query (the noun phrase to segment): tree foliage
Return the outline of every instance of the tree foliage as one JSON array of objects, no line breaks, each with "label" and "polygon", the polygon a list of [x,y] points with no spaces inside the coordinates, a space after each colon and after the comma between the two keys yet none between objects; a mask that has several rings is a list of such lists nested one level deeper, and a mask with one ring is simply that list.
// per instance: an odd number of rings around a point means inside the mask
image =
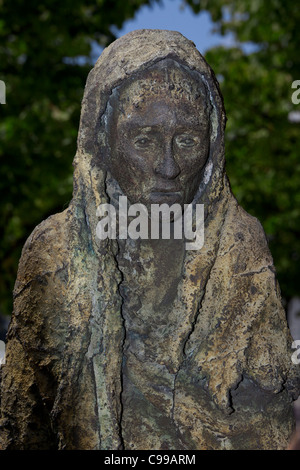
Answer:
[{"label": "tree foliage", "polygon": [[[292,82],[300,78],[300,9],[296,2],[289,0],[271,0],[267,2],[259,0],[212,0],[206,1],[186,0],[197,14],[204,9],[209,11],[218,30],[223,34],[232,33],[236,44],[232,47],[217,47],[207,52],[206,58],[219,77],[228,117],[226,139],[226,151],[227,169],[231,182],[233,191],[241,205],[249,212],[259,218],[266,231],[281,287],[282,293],[286,300],[299,293],[300,229],[300,122],[290,122],[289,116],[292,111],[300,111],[300,105],[292,104]],[[251,54],[244,46],[252,42]]]}]

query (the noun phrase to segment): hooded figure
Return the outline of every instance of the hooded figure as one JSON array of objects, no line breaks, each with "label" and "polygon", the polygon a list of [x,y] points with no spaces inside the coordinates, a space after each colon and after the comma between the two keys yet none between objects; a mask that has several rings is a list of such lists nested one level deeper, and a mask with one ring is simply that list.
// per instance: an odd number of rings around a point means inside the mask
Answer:
[{"label": "hooded figure", "polygon": [[[6,364],[2,366],[1,441],[2,449],[175,449],[180,450],[213,449],[286,449],[294,427],[292,401],[297,398],[299,385],[296,367],[291,360],[291,340],[269,249],[260,223],[241,208],[231,193],[225,170],[224,145],[225,113],[219,87],[213,72],[192,43],[175,31],[141,30],[127,34],[106,48],[88,77],[83,100],[77,151],[74,162],[74,185],[73,198],[67,210],[46,219],[33,232],[24,246],[14,291],[14,311],[8,334]],[[155,202],[204,205],[204,246],[198,250],[187,250],[183,239],[98,238],[96,233],[99,220],[97,208],[106,202],[116,206],[117,197],[126,195],[131,204],[141,202],[148,208]],[[167,148],[171,140],[176,148]]]}]

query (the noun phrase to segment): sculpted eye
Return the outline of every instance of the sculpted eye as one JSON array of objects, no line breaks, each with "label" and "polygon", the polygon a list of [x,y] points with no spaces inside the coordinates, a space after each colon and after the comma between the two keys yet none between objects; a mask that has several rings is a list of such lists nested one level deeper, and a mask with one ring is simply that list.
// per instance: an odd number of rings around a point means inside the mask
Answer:
[{"label": "sculpted eye", "polygon": [[134,145],[140,148],[144,148],[150,145],[152,140],[146,137],[140,137],[136,139],[135,138]]},{"label": "sculpted eye", "polygon": [[195,146],[198,142],[198,140],[196,137],[190,136],[179,136],[176,138],[176,142],[179,147],[191,147]]}]

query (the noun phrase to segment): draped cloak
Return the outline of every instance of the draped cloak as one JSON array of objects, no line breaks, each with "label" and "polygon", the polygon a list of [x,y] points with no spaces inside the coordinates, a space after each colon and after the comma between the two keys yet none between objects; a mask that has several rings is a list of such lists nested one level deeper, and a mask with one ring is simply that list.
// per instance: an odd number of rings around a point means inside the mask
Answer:
[{"label": "draped cloak", "polygon": [[[77,150],[74,162],[74,187],[72,201],[64,212],[53,215],[36,227],[23,248],[14,290],[14,310],[9,330],[5,364],[2,368],[0,443],[3,449],[272,449],[286,449],[294,427],[292,403],[299,393],[299,372],[291,360],[293,350],[272,259],[261,224],[241,208],[232,194],[225,171],[224,134],[226,120],[222,97],[214,73],[193,44],[176,31],[140,30],[125,35],[106,48],[89,74],[83,98]],[[112,200],[114,188],[109,171],[109,151],[103,122],[109,98],[121,82],[167,58],[199,73],[211,104],[211,132],[210,151],[193,204],[205,204],[205,242],[201,250],[185,250],[182,240],[99,240],[96,235],[97,207]]]}]

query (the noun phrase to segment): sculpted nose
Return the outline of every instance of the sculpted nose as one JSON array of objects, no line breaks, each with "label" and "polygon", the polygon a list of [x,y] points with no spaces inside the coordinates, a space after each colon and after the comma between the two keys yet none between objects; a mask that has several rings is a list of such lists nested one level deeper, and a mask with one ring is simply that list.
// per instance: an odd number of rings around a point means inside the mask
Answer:
[{"label": "sculpted nose", "polygon": [[180,168],[178,164],[176,162],[174,158],[172,148],[172,144],[168,145],[165,151],[164,157],[162,161],[158,162],[155,168],[155,173],[167,179],[174,179],[178,176],[180,172]]}]

